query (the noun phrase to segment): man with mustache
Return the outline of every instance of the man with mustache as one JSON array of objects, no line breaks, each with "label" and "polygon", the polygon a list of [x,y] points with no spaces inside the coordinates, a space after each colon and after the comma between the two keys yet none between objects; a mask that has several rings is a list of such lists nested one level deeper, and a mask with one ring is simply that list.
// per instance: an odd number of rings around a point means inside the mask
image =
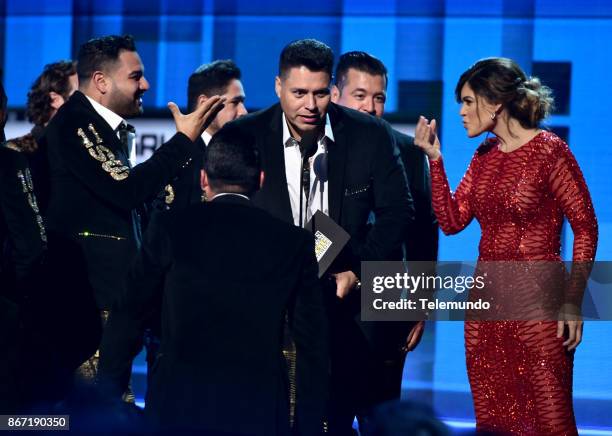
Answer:
[{"label": "man with mustache", "polygon": [[[168,105],[176,122],[177,133],[146,161],[132,168],[129,159],[129,151],[135,136],[124,119],[140,115],[142,111],[142,96],[150,87],[144,75],[144,67],[131,36],[112,36],[92,39],[80,47],[77,66],[79,89],[59,110],[47,128],[51,191],[47,215],[48,231],[60,245],[76,245],[81,250],[89,281],[93,289],[97,305],[104,319],[117,295],[122,292],[128,267],[140,243],[141,237],[141,225],[139,209],[144,202],[150,200],[185,167],[191,164],[197,152],[196,141],[222,103],[222,98],[213,96],[189,115],[182,115],[174,103]],[[67,281],[74,272],[71,265],[66,265]]]},{"label": "man with mustache", "polygon": [[[223,130],[238,129],[254,135],[262,156],[263,168],[266,178],[263,187],[254,197],[254,203],[287,222],[301,227],[317,210],[325,213],[345,230],[352,238],[330,267],[330,273],[322,280],[327,298],[331,340],[330,397],[328,416],[329,433],[333,435],[351,435],[354,416],[368,413],[376,398],[372,395],[377,388],[378,360],[375,351],[381,338],[379,331],[380,323],[365,323],[360,320],[360,289],[361,260],[395,260],[407,227],[413,217],[412,201],[390,128],[383,120],[330,103],[330,91],[333,63],[333,51],[325,44],[312,38],[291,42],[281,52],[275,88],[280,103],[255,114],[250,114],[226,125]],[[313,156],[306,161],[307,172],[301,171],[304,138],[314,138]],[[367,220],[372,212],[377,219],[372,226]],[[324,162],[319,168],[315,162]]]}]

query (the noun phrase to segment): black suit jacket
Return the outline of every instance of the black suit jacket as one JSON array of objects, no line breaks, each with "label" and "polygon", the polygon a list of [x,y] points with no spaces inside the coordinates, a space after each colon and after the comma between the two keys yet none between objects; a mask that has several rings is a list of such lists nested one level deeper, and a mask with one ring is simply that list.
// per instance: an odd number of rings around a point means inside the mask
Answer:
[{"label": "black suit jacket", "polygon": [[[64,393],[62,383],[72,379],[74,370],[96,350],[101,336],[99,314],[85,276],[86,266],[80,262],[81,257],[76,255],[70,245],[64,244],[58,249],[53,238],[48,239],[34,193],[35,187],[27,163],[26,154],[0,146],[0,319],[5,321],[0,329],[0,348],[7,357],[0,358],[0,386],[0,411],[5,401],[22,402],[21,406],[27,409],[31,402],[59,400]],[[18,356],[13,370],[6,381],[7,370],[6,365]],[[67,264],[73,269],[69,277],[62,273]],[[17,330],[9,331],[11,318],[16,323],[11,326]]]},{"label": "black suit jacket", "polygon": [[0,274],[3,291],[8,291],[18,282],[30,275],[42,256],[47,242],[46,234],[36,201],[32,179],[25,155],[0,144]]},{"label": "black suit jacket", "polygon": [[49,230],[78,243],[82,248],[87,265],[89,276],[99,307],[109,309],[115,295],[122,288],[128,265],[136,250],[138,233],[134,228],[133,210],[154,197],[185,166],[190,164],[192,157],[197,151],[195,144],[184,135],[179,132],[162,146],[145,162],[130,169],[127,153],[113,130],[95,110],[84,95],[77,91],[60,109],[47,128],[48,153],[50,170],[51,195],[47,212],[47,222]]},{"label": "black suit jacket", "polygon": [[405,169],[411,194],[414,202],[415,220],[406,235],[404,242],[404,256],[407,261],[436,261],[438,249],[438,226],[431,200],[431,181],[428,161],[424,152],[414,145],[414,138],[398,131],[393,129],[393,134]]},{"label": "black suit jacket", "polygon": [[[395,147],[390,127],[385,121],[330,103],[328,111],[335,141],[328,148],[328,172],[329,180],[328,197],[330,217],[352,236],[347,247],[330,269],[337,271],[351,270],[360,276],[360,261],[365,260],[401,260],[397,255],[408,227],[413,219],[414,209],[397,148]],[[285,170],[282,136],[282,110],[279,103],[265,110],[244,116],[223,127],[228,129],[237,128],[254,135],[261,154],[265,179],[263,187],[254,197],[255,204],[287,222],[293,223]],[[376,218],[374,225],[368,225],[368,217],[372,211]]]},{"label": "black suit jacket", "polygon": [[183,209],[195,204],[201,203],[203,192],[201,188],[201,171],[203,167],[203,158],[206,146],[201,137],[195,141],[196,149],[191,164],[181,169],[175,178],[164,188],[164,192],[162,192],[154,202],[153,207],[154,211]]},{"label": "black suit jacket", "polygon": [[114,387],[118,396],[127,381],[120,379],[137,348],[139,334],[148,315],[148,309],[162,303],[162,339],[159,357],[155,363],[147,400],[146,411],[156,424],[164,428],[204,429],[209,431],[272,436],[288,433],[288,400],[287,375],[280,342],[287,310],[298,353],[297,370],[297,434],[314,435],[320,431],[326,391],[327,359],[327,331],[322,294],[318,283],[312,236],[305,231],[286,224],[253,206],[245,199],[235,196],[223,196],[211,202],[193,206],[185,210],[157,214],[153,219],[143,241],[143,246],[130,272],[128,291],[112,310],[102,341],[99,377],[102,385]]}]

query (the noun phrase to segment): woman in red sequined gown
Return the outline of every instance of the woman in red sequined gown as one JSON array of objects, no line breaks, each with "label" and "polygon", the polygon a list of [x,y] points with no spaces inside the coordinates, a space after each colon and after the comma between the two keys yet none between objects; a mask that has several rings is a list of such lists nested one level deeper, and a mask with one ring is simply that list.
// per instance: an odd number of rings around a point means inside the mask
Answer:
[{"label": "woman in red sequined gown", "polygon": [[[441,228],[446,235],[460,232],[476,217],[482,229],[478,261],[560,261],[560,240],[563,217],[567,217],[574,233],[573,260],[575,265],[589,265],[595,256],[597,241],[597,224],[590,196],[580,169],[567,144],[554,134],[540,129],[539,124],[548,114],[552,105],[551,91],[535,78],[528,78],[513,61],[503,58],[490,58],[479,61],[461,76],[456,89],[457,101],[461,103],[460,113],[469,138],[485,132],[494,133],[494,139],[487,140],[477,149],[466,173],[454,193],[450,191],[436,133],[436,121],[419,118],[414,142],[430,156],[433,205]],[[572,403],[572,378],[574,350],[582,339],[582,320],[519,321],[465,321],[466,364],[473,397],[478,430],[505,434],[534,435],[554,434],[577,435]],[[582,272],[575,266],[570,275],[578,275]]]}]

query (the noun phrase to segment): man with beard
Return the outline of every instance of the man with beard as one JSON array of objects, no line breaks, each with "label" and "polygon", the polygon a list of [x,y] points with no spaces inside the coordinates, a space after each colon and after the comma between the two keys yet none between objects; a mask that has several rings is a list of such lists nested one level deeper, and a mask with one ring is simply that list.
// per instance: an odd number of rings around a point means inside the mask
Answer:
[{"label": "man with beard", "polygon": [[[130,146],[136,135],[124,119],[137,116],[142,112],[142,96],[150,87],[144,75],[144,68],[132,38],[128,36],[105,36],[88,41],[79,48],[77,70],[80,88],[60,109],[47,128],[51,191],[47,214],[48,234],[60,246],[73,244],[79,246],[98,307],[105,319],[117,295],[122,292],[128,267],[140,243],[141,235],[140,206],[155,196],[184,167],[190,165],[198,150],[194,143],[222,103],[221,97],[212,97],[190,114],[183,116],[173,102],[168,105],[176,122],[177,133],[157,150],[147,161],[132,168],[128,159]],[[73,265],[66,265],[66,280],[80,271],[72,271]]]}]

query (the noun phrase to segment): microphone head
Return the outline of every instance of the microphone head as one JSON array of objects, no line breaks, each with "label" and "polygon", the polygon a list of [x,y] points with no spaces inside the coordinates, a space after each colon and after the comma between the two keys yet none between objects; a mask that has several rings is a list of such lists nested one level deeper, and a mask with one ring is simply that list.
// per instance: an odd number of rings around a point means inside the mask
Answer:
[{"label": "microphone head", "polygon": [[317,136],[318,136],[316,131],[309,131],[304,133],[300,142],[300,146],[299,146],[302,157],[307,159],[314,155],[316,151],[318,146],[317,142]]},{"label": "microphone head", "polygon": [[327,153],[320,153],[315,159],[313,163],[313,167],[315,174],[322,184],[326,182],[328,178],[327,169]]}]

